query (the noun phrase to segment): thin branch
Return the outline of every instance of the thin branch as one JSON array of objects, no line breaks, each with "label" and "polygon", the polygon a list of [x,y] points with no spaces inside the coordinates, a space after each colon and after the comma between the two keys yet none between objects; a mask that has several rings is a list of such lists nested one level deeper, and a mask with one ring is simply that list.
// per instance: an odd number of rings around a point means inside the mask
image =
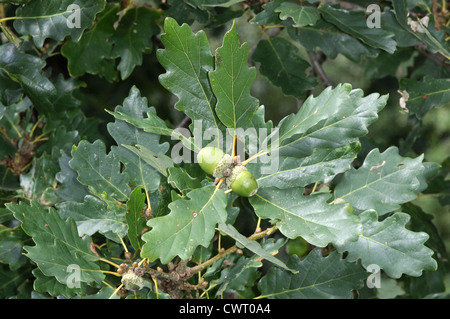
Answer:
[{"label": "thin branch", "polygon": [[185,116],[181,122],[177,125],[177,128],[187,128],[192,122],[191,118],[190,118],[187,116]]},{"label": "thin branch", "polygon": [[417,51],[424,55],[438,64],[447,68],[450,68],[450,65],[447,63],[448,59],[444,56],[441,54],[437,52],[436,53],[432,53],[428,51],[426,45],[423,43],[419,43],[414,46],[414,47]]},{"label": "thin branch", "polygon": [[321,80],[324,85],[328,87],[329,86],[335,87],[334,86],[329,79],[324,70],[321,64],[325,61],[324,60],[322,56],[324,54],[320,51],[316,53],[310,52],[308,50],[308,55],[310,59],[314,72]]},{"label": "thin branch", "polygon": [[[237,250],[239,248],[235,245],[226,250],[218,253],[217,255],[204,262],[199,265],[189,268],[188,267],[188,271],[190,275],[191,276],[196,273],[203,270],[226,256],[231,254]],[[264,237],[269,235],[276,231],[278,229],[276,225],[272,227],[267,229],[261,232],[257,233],[255,233],[249,237],[248,238],[248,239],[253,240],[257,240]]]}]

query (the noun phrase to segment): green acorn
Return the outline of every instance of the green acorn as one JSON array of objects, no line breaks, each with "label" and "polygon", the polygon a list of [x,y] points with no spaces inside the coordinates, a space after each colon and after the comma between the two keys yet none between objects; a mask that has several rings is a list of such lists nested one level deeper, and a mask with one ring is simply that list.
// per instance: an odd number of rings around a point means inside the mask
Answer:
[{"label": "green acorn", "polygon": [[309,244],[306,240],[299,236],[298,238],[292,239],[288,242],[286,246],[286,250],[289,255],[294,255],[294,254],[300,257],[304,256],[308,253],[309,249]]},{"label": "green acorn", "polygon": [[258,186],[257,182],[252,173],[248,171],[246,167],[242,165],[236,165],[233,169],[231,176],[226,179],[226,183],[232,190],[234,192],[240,196],[245,197],[250,197],[254,195],[258,191]]},{"label": "green acorn", "polygon": [[214,147],[206,147],[201,149],[199,153],[197,155],[197,160],[200,166],[205,172],[209,174],[213,174],[214,170],[219,163],[223,158],[225,154],[221,149]]}]

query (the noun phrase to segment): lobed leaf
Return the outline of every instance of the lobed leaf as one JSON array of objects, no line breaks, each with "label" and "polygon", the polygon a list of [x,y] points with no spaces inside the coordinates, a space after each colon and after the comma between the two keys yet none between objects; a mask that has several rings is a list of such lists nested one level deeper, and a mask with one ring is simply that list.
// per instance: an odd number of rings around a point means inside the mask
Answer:
[{"label": "lobed leaf", "polygon": [[[150,133],[116,118],[116,121],[107,124],[107,130],[116,142],[118,146],[112,146],[111,151],[125,166],[124,172],[130,176],[136,185],[142,185],[146,192],[151,192],[156,190],[160,184],[160,173],[158,169],[148,163],[127,147],[130,146],[141,145],[155,153],[156,156],[163,155],[169,150],[169,143],[160,143],[160,138],[159,134]],[[123,101],[123,105],[115,107],[115,112],[120,112],[129,116],[135,119],[143,119],[144,114],[154,114],[155,110],[148,107],[148,103],[146,98],[141,96],[140,92],[136,87],[132,87],[127,98]]]},{"label": "lobed leaf", "polygon": [[318,182],[327,183],[338,174],[346,171],[351,168],[351,164],[360,150],[360,144],[355,142],[348,145],[334,149],[326,148],[316,148],[311,155],[302,158],[282,156],[279,159],[278,170],[272,173],[265,174],[261,174],[261,169],[253,168],[250,163],[249,170],[255,173],[259,188],[270,187],[275,187],[281,189],[300,187],[304,187],[310,184]]},{"label": "lobed leaf", "polygon": [[409,94],[406,100],[406,107],[410,113],[415,114],[420,119],[434,107],[441,107],[450,105],[450,79],[437,79],[427,76],[425,76],[421,81],[405,78],[400,79],[400,84],[399,91]]},{"label": "lobed leaf", "polygon": [[82,203],[66,201],[59,204],[57,209],[62,219],[66,219],[70,218],[74,220],[77,226],[79,236],[89,235],[90,236],[97,232],[114,241],[120,243],[120,239],[126,235],[128,228],[124,220],[125,211],[116,212],[103,201],[91,195],[87,195]]},{"label": "lobed leaf", "polygon": [[305,26],[300,29],[289,27],[287,30],[290,37],[298,42],[309,51],[314,52],[318,48],[325,53],[328,58],[335,59],[340,54],[355,62],[360,61],[361,57],[376,57],[378,54],[378,50],[365,44],[357,38],[354,37],[341,30],[334,25],[322,19],[319,19],[316,24]]},{"label": "lobed leaf", "polygon": [[[96,14],[104,9],[106,0],[71,0],[49,1],[44,2],[37,0],[33,0],[16,9],[16,16],[23,18],[14,21],[14,27],[21,35],[31,35],[37,47],[42,48],[45,39],[50,38],[59,41],[63,41],[68,35],[73,42],[77,42],[80,38],[85,30],[91,27],[95,18]],[[79,25],[70,26],[68,22],[75,22],[75,15],[79,15]],[[78,7],[76,10],[69,6],[74,5]]]},{"label": "lobed leaf", "polygon": [[196,248],[200,245],[208,247],[214,235],[216,224],[225,222],[227,217],[226,205],[227,203],[225,193],[212,186],[206,186],[201,188],[193,190],[187,194],[187,198],[174,201],[169,204],[170,213],[168,215],[151,219],[146,223],[152,229],[145,233],[142,237],[145,242],[142,248],[141,255],[142,258],[148,258],[152,261],[158,258],[164,265],[177,256],[184,260],[189,258],[193,253]]},{"label": "lobed leaf", "polygon": [[217,115],[220,120],[226,127],[235,129],[239,127],[244,128],[248,126],[259,105],[259,101],[250,94],[250,90],[252,83],[256,76],[256,68],[248,68],[248,43],[240,44],[236,26],[234,22],[232,27],[225,35],[223,41],[223,45],[216,50],[215,57],[215,70],[208,73],[213,92],[217,99],[217,104],[215,108]]},{"label": "lobed leaf", "polygon": [[28,54],[20,52],[13,43],[7,43],[0,46],[0,82],[2,85],[2,90],[0,93],[0,100],[7,105],[10,100],[11,94],[19,88],[22,88],[25,93],[33,103],[34,107],[41,113],[46,114],[53,112],[54,108],[52,100],[56,94],[56,89],[53,83],[43,75],[41,70],[44,68],[46,63],[38,57]]},{"label": "lobed leaf", "polygon": [[269,79],[274,84],[282,88],[283,92],[287,95],[292,95],[300,99],[304,98],[306,91],[312,89],[318,82],[312,77],[307,77],[305,73],[310,66],[309,63],[302,59],[298,54],[298,48],[287,40],[282,38],[276,38],[272,39],[263,40],[259,41],[257,46],[251,58],[256,62],[260,62],[260,67],[259,71]]},{"label": "lobed leaf", "polygon": [[330,243],[334,244],[343,243],[347,241],[356,240],[361,231],[361,225],[358,217],[348,212],[348,204],[341,204],[329,205],[327,202],[329,195],[322,193],[314,193],[308,196],[302,196],[303,188],[278,189],[273,187],[266,187],[250,198],[250,202],[254,209],[257,216],[264,219],[268,218],[277,225],[283,235],[291,239],[301,236],[312,245],[324,247]]},{"label": "lobed leaf", "polygon": [[325,20],[335,25],[343,31],[357,38],[366,44],[374,48],[384,50],[391,54],[396,50],[397,42],[393,39],[394,33],[380,28],[368,28],[365,16],[363,12],[357,12],[334,8],[327,4],[321,4],[318,8]]},{"label": "lobed leaf", "polygon": [[288,271],[275,267],[270,268],[265,276],[259,281],[258,288],[262,294],[257,298],[286,299],[349,299],[353,298],[353,291],[363,287],[363,280],[367,278],[367,273],[359,264],[346,262],[337,252],[331,252],[328,256],[322,257],[320,249],[313,249],[302,261],[295,255],[291,256],[287,264],[289,267],[299,270],[295,275]]},{"label": "lobed leaf", "polygon": [[339,253],[348,252],[348,261],[354,261],[361,259],[362,266],[366,267],[372,264],[378,265],[389,276],[393,278],[399,278],[404,274],[417,277],[421,275],[423,270],[436,270],[437,266],[436,262],[432,257],[433,251],[424,245],[430,235],[423,232],[413,232],[404,227],[410,221],[410,216],[404,213],[398,212],[380,222],[379,223],[376,211],[370,210],[360,214],[363,230],[357,241],[338,245],[336,247]]},{"label": "lobed leaf", "polygon": [[119,159],[112,153],[106,154],[106,149],[104,143],[98,140],[91,144],[83,139],[78,145],[73,147],[72,154],[72,158],[69,163],[70,167],[78,173],[78,181],[87,186],[91,186],[99,193],[105,192],[110,196],[115,197],[119,200],[127,200],[130,192],[128,184],[129,178],[128,174],[121,172]]},{"label": "lobed leaf", "polygon": [[373,149],[367,156],[362,166],[358,169],[353,168],[344,174],[342,179],[337,185],[334,190],[335,198],[348,202],[355,208],[361,211],[369,209],[373,209],[377,211],[380,216],[397,209],[400,208],[400,204],[410,201],[417,197],[416,193],[420,183],[418,177],[424,171],[424,167],[422,163],[423,155],[413,159],[400,156],[397,147],[391,147],[381,154],[378,149]]},{"label": "lobed leaf", "polygon": [[159,81],[164,87],[178,97],[179,99],[175,105],[176,109],[182,111],[194,121],[200,120],[204,129],[211,128],[218,131],[220,124],[215,113],[215,104],[216,100],[212,91],[208,76],[208,72],[214,70],[214,59],[211,54],[209,45],[206,35],[202,30],[194,34],[186,23],[180,27],[175,20],[171,18],[166,18],[164,24],[164,29],[165,33],[161,36],[161,40],[165,48],[157,50],[157,57],[161,65],[166,69],[166,73],[159,75]]},{"label": "lobed leaf", "polygon": [[131,244],[136,251],[142,249],[143,242],[141,238],[141,234],[145,227],[146,223],[142,213],[145,205],[145,201],[146,197],[144,192],[143,194],[141,187],[136,187],[134,191],[130,194],[130,198],[127,203],[127,208],[126,221],[128,226],[128,230],[127,234]]},{"label": "lobed leaf", "polygon": [[14,203],[7,204],[7,208],[13,212],[15,218],[21,222],[22,228],[27,235],[31,236],[36,246],[25,246],[26,256],[36,263],[44,275],[51,277],[55,277],[60,283],[65,284],[69,282],[71,273],[67,271],[70,265],[76,265],[80,268],[79,278],[80,282],[88,283],[101,283],[105,276],[97,265],[98,257],[91,251],[90,246],[91,241],[90,237],[79,238],[74,219],[69,218],[66,222],[61,218],[56,210],[51,208],[48,211],[35,201],[31,201],[30,205],[23,203],[18,204]]},{"label": "lobed leaf", "polygon": [[282,2],[280,6],[277,7],[274,11],[280,13],[280,19],[285,20],[291,17],[295,23],[293,26],[296,27],[302,27],[308,25],[312,25],[316,23],[320,18],[320,14],[315,7],[309,6],[300,5],[296,3],[286,2]]}]

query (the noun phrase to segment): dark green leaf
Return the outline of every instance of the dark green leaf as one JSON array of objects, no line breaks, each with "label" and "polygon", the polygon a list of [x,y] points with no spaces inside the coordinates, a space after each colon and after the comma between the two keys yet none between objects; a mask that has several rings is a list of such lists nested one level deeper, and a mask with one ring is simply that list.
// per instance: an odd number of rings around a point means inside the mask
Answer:
[{"label": "dark green leaf", "polygon": [[212,91],[207,74],[214,69],[214,59],[211,54],[209,45],[206,35],[202,30],[194,34],[186,23],[180,27],[175,20],[171,18],[166,18],[164,25],[165,34],[161,35],[161,40],[166,48],[157,51],[158,60],[167,72],[159,76],[160,83],[168,90],[177,96],[179,100],[175,103],[175,108],[182,111],[194,121],[200,120],[204,129],[211,128],[218,130],[220,125],[215,113],[215,98]]},{"label": "dark green leaf", "polygon": [[70,279],[71,273],[67,271],[70,265],[76,265],[80,268],[79,277],[80,282],[91,283],[95,282],[100,283],[105,277],[96,263],[99,259],[90,249],[90,244],[91,240],[89,237],[79,238],[75,222],[71,219],[64,221],[55,209],[46,210],[36,202],[32,201],[30,206],[24,203],[17,204],[13,203],[7,205],[7,208],[14,212],[14,217],[22,222],[22,228],[27,234],[33,238],[35,246],[25,246],[24,248],[27,252],[26,256],[35,262],[46,276],[54,276],[60,283],[67,284]]},{"label": "dark green leaf", "polygon": [[285,20],[291,17],[295,23],[293,26],[296,27],[302,27],[308,25],[314,25],[318,21],[320,17],[319,13],[315,7],[307,6],[300,5],[296,3],[286,2],[282,2],[281,5],[276,8],[275,11],[280,13],[280,19]]},{"label": "dark green leaf", "polygon": [[260,281],[258,287],[262,294],[258,299],[263,298],[286,299],[331,299],[329,298],[350,299],[354,297],[352,291],[363,287],[363,280],[367,278],[368,274],[359,264],[346,262],[337,252],[332,252],[328,256],[322,257],[320,249],[313,249],[304,260],[300,260],[296,255],[291,256],[287,264],[290,267],[298,270],[297,275],[290,272],[273,266]]},{"label": "dark green leaf", "polygon": [[340,29],[348,34],[357,38],[366,44],[375,48],[384,50],[392,54],[396,49],[397,43],[392,39],[395,33],[379,28],[368,28],[365,16],[363,12],[350,11],[341,9],[334,8],[327,4],[319,5],[319,9],[325,19],[329,22],[335,25]]},{"label": "dark green leaf", "polygon": [[[50,113],[53,109],[52,98],[56,93],[55,87],[46,77],[42,75],[41,69],[45,67],[45,62],[38,57],[20,52],[11,42],[0,46],[0,74],[4,74],[9,80],[18,83],[25,93],[33,103],[34,106],[41,112],[45,114]],[[9,100],[5,97],[9,94],[5,92],[6,96],[2,93],[0,93],[3,100]]]},{"label": "dark green leaf", "polygon": [[[15,20],[14,27],[21,35],[31,35],[36,45],[40,48],[42,47],[46,38],[51,38],[60,41],[64,40],[66,36],[70,35],[71,39],[75,42],[79,40],[85,29],[87,29],[91,27],[95,18],[96,14],[103,10],[106,0],[73,0],[47,1],[43,3],[39,0],[33,0],[23,6],[19,7],[16,11],[16,16],[25,18]],[[79,26],[69,24],[77,22],[76,15],[79,15]],[[71,4],[77,6],[77,9],[70,8]]]},{"label": "dark green leaf", "polygon": [[124,237],[127,232],[127,226],[125,222],[125,209],[117,213],[112,207],[108,207],[107,203],[91,195],[87,195],[84,199],[84,203],[71,202],[67,201],[59,204],[58,209],[61,218],[66,219],[70,218],[75,221],[78,229],[78,234],[82,236],[86,235],[90,236],[97,232],[102,234],[112,240],[120,243],[120,238]]},{"label": "dark green leaf", "polygon": [[299,56],[299,52],[297,47],[288,41],[282,38],[276,38],[272,39],[268,38],[267,40],[260,40],[251,58],[256,62],[260,62],[260,72],[267,77],[277,86],[281,87],[283,91],[286,95],[292,95],[302,100],[305,95],[305,91],[312,89],[317,83],[314,78],[305,76],[306,70],[310,67],[309,63],[304,60]]},{"label": "dark green leaf", "polygon": [[145,227],[146,222],[142,215],[145,203],[146,196],[142,191],[142,187],[138,187],[130,194],[130,198],[127,203],[127,209],[126,220],[128,227],[128,237],[131,244],[135,250],[141,250],[143,242],[140,237],[141,233]]},{"label": "dark green leaf", "polygon": [[422,81],[418,81],[407,78],[402,78],[400,81],[400,91],[404,93],[406,92],[409,96],[406,100],[406,107],[411,113],[416,115],[420,119],[434,107],[444,107],[450,105],[450,79],[434,79],[426,75]]}]

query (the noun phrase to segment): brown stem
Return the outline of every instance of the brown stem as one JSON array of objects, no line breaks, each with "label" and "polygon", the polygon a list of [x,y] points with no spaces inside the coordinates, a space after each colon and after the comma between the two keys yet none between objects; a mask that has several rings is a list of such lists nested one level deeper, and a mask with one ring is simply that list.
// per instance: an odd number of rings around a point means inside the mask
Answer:
[{"label": "brown stem", "polygon": [[[199,265],[189,268],[188,269],[189,277],[190,277],[196,273],[203,270],[218,261],[226,256],[231,254],[237,250],[239,248],[235,245],[226,250],[218,253],[218,254],[208,260],[204,262]],[[261,232],[255,233],[249,237],[247,238],[251,240],[256,240],[269,235],[276,231],[277,230],[277,226],[273,226],[273,227],[267,229]]]},{"label": "brown stem", "polygon": [[414,48],[422,54],[429,58],[438,64],[447,68],[450,68],[450,66],[447,62],[447,58],[441,54],[437,52],[436,53],[432,53],[427,50],[427,46],[423,43],[419,43],[414,46]]},{"label": "brown stem", "polygon": [[308,55],[310,59],[313,69],[315,73],[321,80],[326,87],[330,86],[334,87],[325,72],[322,66],[323,61],[325,61],[320,57],[323,53],[320,51],[316,53],[310,52],[308,50]]}]

